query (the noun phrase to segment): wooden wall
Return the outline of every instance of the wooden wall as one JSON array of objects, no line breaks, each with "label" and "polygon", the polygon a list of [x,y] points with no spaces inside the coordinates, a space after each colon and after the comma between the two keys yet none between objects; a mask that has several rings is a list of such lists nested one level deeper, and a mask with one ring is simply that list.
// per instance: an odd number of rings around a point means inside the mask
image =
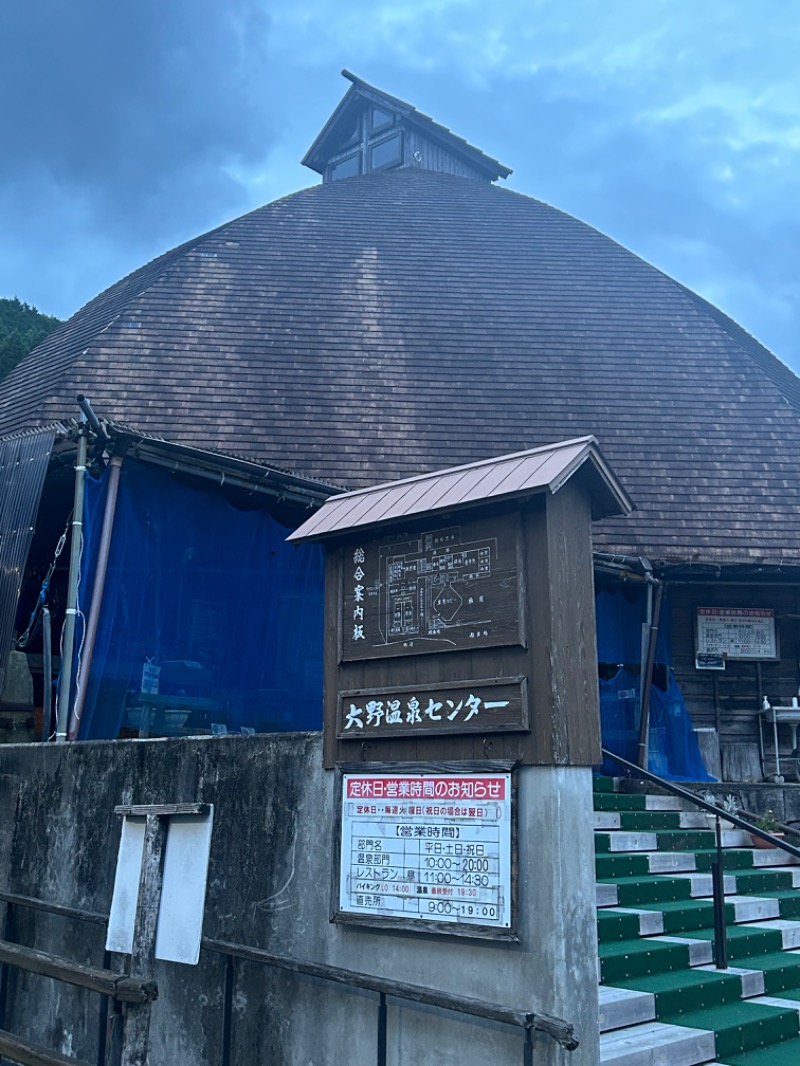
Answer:
[{"label": "wooden wall", "polygon": [[[675,674],[683,692],[695,728],[717,728],[722,743],[758,742],[758,713],[763,696],[767,695],[773,705],[789,703],[800,685],[800,587],[736,586],[719,582],[706,585],[669,585],[672,602],[672,655]],[[771,608],[775,610],[780,660],[760,663],[728,660],[725,671],[708,671],[695,669],[695,627],[696,607]]]}]

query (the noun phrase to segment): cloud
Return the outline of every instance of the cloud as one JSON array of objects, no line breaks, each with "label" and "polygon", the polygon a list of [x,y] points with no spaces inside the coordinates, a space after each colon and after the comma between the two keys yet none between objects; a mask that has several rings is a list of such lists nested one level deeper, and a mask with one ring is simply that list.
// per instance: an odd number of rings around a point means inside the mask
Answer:
[{"label": "cloud", "polygon": [[278,128],[276,102],[259,93],[258,81],[268,58],[269,18],[259,0],[139,0],[134,4],[110,4],[102,0],[28,0],[23,4],[10,3],[0,6],[0,40],[5,41],[0,69],[0,100],[5,100],[0,184],[29,218],[35,215],[32,191],[51,190],[40,203],[71,207],[88,228],[140,245],[159,234],[168,237],[208,216],[209,202],[215,214],[244,205],[247,193],[225,171],[226,164],[253,160],[266,154]]},{"label": "cloud", "polygon": [[756,11],[750,0],[697,0],[690,6],[664,0],[505,0],[499,5],[476,0],[306,0],[300,5],[261,0],[142,0],[131,6],[101,0],[32,0],[0,6],[0,41],[14,41],[0,65],[0,93],[6,119],[0,169],[0,295],[18,295],[62,315],[154,254],[253,207],[316,181],[298,162],[347,88],[338,73],[342,65],[413,104],[515,169],[509,186],[574,213],[713,300],[800,367],[800,310],[796,302],[796,251],[800,212],[796,173],[800,173],[800,9],[772,0]]}]

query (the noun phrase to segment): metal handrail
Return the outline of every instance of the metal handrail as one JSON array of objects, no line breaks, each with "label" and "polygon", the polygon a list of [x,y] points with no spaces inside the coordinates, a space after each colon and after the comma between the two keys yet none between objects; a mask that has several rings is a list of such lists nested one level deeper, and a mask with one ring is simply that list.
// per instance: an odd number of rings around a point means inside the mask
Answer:
[{"label": "metal handrail", "polygon": [[717,969],[724,970],[728,968],[727,933],[724,882],[724,860],[720,819],[725,819],[747,832],[800,859],[800,849],[754,825],[739,816],[701,798],[691,791],[673,783],[606,749],[601,749],[604,757],[612,759],[644,779],[652,781],[669,792],[716,816],[715,831],[716,856],[711,865],[714,924],[714,960]]},{"label": "metal handrail", "polygon": [[305,962],[292,957],[279,955],[245,945],[214,940],[203,937],[202,946],[217,953],[256,962],[308,976],[315,977],[392,997],[411,1001],[526,1029],[532,1029],[546,1033],[568,1050],[573,1050],[580,1045],[574,1034],[574,1027],[564,1020],[547,1014],[521,1010],[410,984],[403,983],[324,964]]},{"label": "metal handrail", "polygon": [[[738,827],[766,841],[772,845],[800,859],[800,848],[786,842],[783,838],[775,836],[741,817],[701,798],[697,794],[655,774],[604,748],[602,752],[603,756],[614,760],[644,778],[653,782],[710,813],[729,821]],[[789,832],[796,832],[787,825]]]},{"label": "metal handrail", "polygon": [[[389,997],[418,1003],[520,1028],[525,1031],[524,1066],[533,1066],[533,1031],[546,1033],[568,1051],[575,1050],[579,1045],[572,1024],[548,1014],[521,1010],[410,984],[400,983],[371,975],[323,964],[307,962],[288,956],[277,955],[258,948],[202,937],[202,948],[227,957],[229,967],[237,958],[376,993],[379,998],[378,1063],[386,1063],[386,1004]],[[0,902],[26,907],[42,912],[100,925],[108,925],[108,916],[52,903],[0,889]],[[232,990],[232,983],[226,978],[226,997]],[[229,1062],[229,1056],[223,1055],[223,1062]]]}]

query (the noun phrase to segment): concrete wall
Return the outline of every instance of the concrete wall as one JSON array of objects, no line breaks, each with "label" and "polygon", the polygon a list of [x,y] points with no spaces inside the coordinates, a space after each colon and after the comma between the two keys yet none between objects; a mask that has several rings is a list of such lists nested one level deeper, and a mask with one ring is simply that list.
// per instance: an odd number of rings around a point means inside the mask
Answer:
[{"label": "concrete wall", "polygon": [[[574,1023],[582,1046],[570,1055],[543,1034],[536,1037],[535,1062],[595,1066],[598,1060],[597,980],[590,772],[580,768],[523,768],[519,775],[520,945],[417,934],[383,933],[329,923],[333,798],[333,774],[322,770],[321,734],[295,734],[282,736],[222,737],[52,745],[4,745],[0,750],[0,885],[6,890],[108,914],[120,828],[114,804],[202,800],[216,804],[204,935],[526,1009],[556,1014]],[[377,997],[246,963],[235,964],[232,1062],[244,1065],[315,1066],[376,1060]],[[220,1062],[225,960],[204,950],[198,968],[158,963],[159,999],[154,1007],[151,1066],[209,1066]],[[389,1062],[407,1064],[521,1066],[523,1039],[521,1032],[423,1008],[402,1007],[393,1001],[389,1014]],[[18,975],[12,985],[5,1028],[92,1061],[97,1049],[97,999],[45,979]],[[103,959],[104,929],[57,918],[33,919],[16,908],[19,941],[98,965]]]}]

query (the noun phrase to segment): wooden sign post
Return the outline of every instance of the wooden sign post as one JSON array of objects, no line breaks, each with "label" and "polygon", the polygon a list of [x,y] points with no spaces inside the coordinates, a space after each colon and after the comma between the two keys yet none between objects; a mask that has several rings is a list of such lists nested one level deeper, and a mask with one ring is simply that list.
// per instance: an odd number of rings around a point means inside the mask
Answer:
[{"label": "wooden sign post", "polygon": [[[337,869],[334,875],[332,919],[399,925],[437,919],[437,931],[513,938],[513,766],[591,766],[601,762],[591,537],[592,519],[628,512],[632,507],[591,437],[582,439],[330,498],[289,540],[321,539],[326,549],[326,624],[324,734],[325,766],[339,769]],[[504,796],[482,794],[491,782]]]}]

